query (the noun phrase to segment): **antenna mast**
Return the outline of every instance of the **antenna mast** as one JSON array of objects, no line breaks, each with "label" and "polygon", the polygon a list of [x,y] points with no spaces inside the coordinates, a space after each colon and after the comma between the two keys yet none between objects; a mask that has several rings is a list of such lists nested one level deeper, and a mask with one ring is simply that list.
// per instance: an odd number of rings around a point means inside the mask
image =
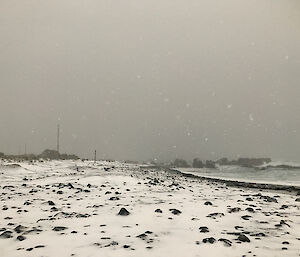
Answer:
[{"label": "antenna mast", "polygon": [[59,146],[60,132],[60,126],[58,123],[57,128],[57,152],[59,152]]}]

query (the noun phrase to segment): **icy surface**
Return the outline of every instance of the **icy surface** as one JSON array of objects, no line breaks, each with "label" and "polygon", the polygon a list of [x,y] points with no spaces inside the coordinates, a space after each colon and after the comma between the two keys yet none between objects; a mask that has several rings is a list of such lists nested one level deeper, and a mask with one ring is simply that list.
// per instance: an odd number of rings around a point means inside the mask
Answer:
[{"label": "icy surface", "polygon": [[[1,164],[0,169],[0,225],[0,256],[10,257],[27,256],[152,256],[217,256],[300,256],[300,202],[295,201],[299,196],[289,194],[228,187],[218,184],[186,178],[157,169],[115,162],[91,162],[71,161],[57,162],[59,161],[31,164],[21,162],[20,167]],[[117,215],[123,207],[130,213],[126,216]],[[251,242],[243,242],[246,236]]]}]

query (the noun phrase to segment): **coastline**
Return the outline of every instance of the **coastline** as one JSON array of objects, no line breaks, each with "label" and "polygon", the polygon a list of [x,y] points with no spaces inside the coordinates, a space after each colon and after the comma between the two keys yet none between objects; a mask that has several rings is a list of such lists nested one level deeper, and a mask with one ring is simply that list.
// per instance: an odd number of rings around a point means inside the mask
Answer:
[{"label": "coastline", "polygon": [[272,183],[250,182],[241,181],[228,179],[220,178],[214,178],[202,176],[199,176],[191,173],[179,171],[178,169],[174,168],[169,168],[159,167],[157,168],[163,169],[171,173],[175,173],[181,176],[190,178],[197,179],[204,181],[208,181],[213,182],[224,184],[227,186],[235,187],[250,188],[266,190],[279,191],[284,191],[298,195],[300,195],[300,186],[290,185],[284,185]]}]

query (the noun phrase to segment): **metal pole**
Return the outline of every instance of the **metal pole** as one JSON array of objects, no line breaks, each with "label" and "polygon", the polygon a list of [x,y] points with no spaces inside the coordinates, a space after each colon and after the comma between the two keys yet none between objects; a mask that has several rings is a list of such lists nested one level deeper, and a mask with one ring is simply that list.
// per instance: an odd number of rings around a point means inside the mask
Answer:
[{"label": "metal pole", "polygon": [[60,130],[60,126],[58,123],[57,128],[57,152],[59,152],[59,142]]}]

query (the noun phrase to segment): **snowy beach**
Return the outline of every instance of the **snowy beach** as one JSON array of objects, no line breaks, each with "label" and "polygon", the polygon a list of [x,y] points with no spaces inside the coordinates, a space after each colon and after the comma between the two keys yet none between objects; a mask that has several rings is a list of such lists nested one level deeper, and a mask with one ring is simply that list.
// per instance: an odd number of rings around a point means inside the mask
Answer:
[{"label": "snowy beach", "polygon": [[283,191],[269,191],[257,189],[229,187],[221,183],[187,177],[161,169],[138,165],[113,162],[51,161],[53,162],[20,163],[14,166],[4,161],[0,166],[0,190],[1,194],[0,213],[0,256],[10,257],[25,256],[179,256],[287,256],[300,256],[300,195]]}]

